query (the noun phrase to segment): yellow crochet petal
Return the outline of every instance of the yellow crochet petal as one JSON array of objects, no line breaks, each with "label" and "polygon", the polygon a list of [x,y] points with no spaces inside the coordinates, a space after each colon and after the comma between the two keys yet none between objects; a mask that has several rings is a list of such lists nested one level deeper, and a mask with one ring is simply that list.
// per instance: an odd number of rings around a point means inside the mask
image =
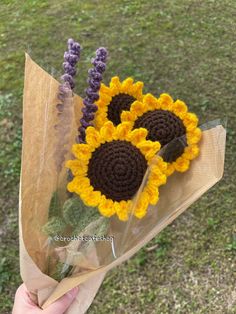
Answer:
[{"label": "yellow crochet petal", "polygon": [[196,115],[192,113],[186,113],[186,115],[184,117],[183,122],[187,130],[187,131],[191,131],[195,129],[197,127],[198,123],[198,119]]},{"label": "yellow crochet petal", "polygon": [[188,110],[186,105],[183,101],[179,100],[176,100],[173,105],[173,112],[178,116],[182,117],[187,111]]},{"label": "yellow crochet petal", "polygon": [[161,172],[162,171],[164,173],[166,172],[167,168],[167,163],[163,161],[163,158],[159,156],[154,156],[156,157],[153,157],[150,163],[150,166],[155,165],[157,165]]},{"label": "yellow crochet petal", "polygon": [[159,194],[158,187],[154,184],[150,184],[145,187],[145,191],[149,194],[149,201],[151,205],[156,205],[157,201],[158,203],[159,198]]},{"label": "yellow crochet petal", "polygon": [[108,120],[106,112],[100,112],[102,113],[98,112],[100,113],[97,112],[95,116],[95,118],[94,125],[96,129],[100,129],[107,121],[108,123]]},{"label": "yellow crochet petal", "polygon": [[154,183],[158,188],[161,184],[162,185],[166,184],[166,179],[167,181],[166,174],[167,173],[163,173],[159,167],[159,166],[154,165],[156,166],[151,166],[150,169],[151,171],[149,180],[148,184],[152,184]]},{"label": "yellow crochet petal", "polygon": [[135,113],[133,112],[127,111],[123,111],[121,114],[121,122],[126,122],[124,121],[131,122],[135,121],[137,117]]},{"label": "yellow crochet petal", "polygon": [[130,88],[132,87],[134,79],[133,81],[133,78],[129,77],[125,79],[121,84],[121,92],[129,94]]},{"label": "yellow crochet petal", "polygon": [[95,113],[95,117],[99,115],[100,114],[100,110],[104,110],[102,111],[106,110],[107,103],[103,100],[102,101],[100,97],[95,103],[98,109],[99,110]]},{"label": "yellow crochet petal", "polygon": [[143,96],[142,94],[143,84],[144,86],[143,82],[138,81],[138,82],[135,83],[131,88],[132,95],[138,99],[138,100],[142,100]]},{"label": "yellow crochet petal", "polygon": [[106,106],[106,102],[101,100],[101,99],[98,100],[94,103],[97,105],[98,109],[101,109],[105,107]]},{"label": "yellow crochet petal", "polygon": [[83,199],[86,205],[89,206],[95,207],[98,206],[101,201],[101,192],[99,191],[94,191],[92,190],[85,194],[84,199]]},{"label": "yellow crochet petal", "polygon": [[99,211],[101,214],[102,215],[106,217],[110,217],[115,214],[114,202],[110,199],[108,199],[103,195],[102,195],[99,206],[98,207]]},{"label": "yellow crochet petal", "polygon": [[145,95],[143,99],[143,103],[146,105],[148,110],[151,110],[160,109],[161,105],[159,99],[158,99],[151,94],[149,93]]},{"label": "yellow crochet petal", "polygon": [[79,179],[79,183],[76,189],[76,192],[80,193],[90,189],[91,191],[93,188],[90,184],[90,180],[86,177],[82,177]]},{"label": "yellow crochet petal", "polygon": [[107,111],[107,107],[111,101],[112,97],[108,96],[107,94],[103,94],[99,92],[99,99],[95,102],[96,106],[97,104],[98,110],[96,114],[100,114],[100,112],[101,110],[106,112]]},{"label": "yellow crochet petal", "polygon": [[[107,106],[103,108],[99,108],[99,115],[103,115],[105,117],[107,115],[108,107]],[[97,112],[96,113],[97,115]]]},{"label": "yellow crochet petal", "polygon": [[87,144],[74,144],[72,147],[72,151],[75,157],[81,160],[83,160],[85,161],[90,159],[91,157],[92,148]]},{"label": "yellow crochet petal", "polygon": [[100,93],[99,96],[99,102],[97,103],[99,106],[99,107],[103,108],[107,106],[108,103],[109,105],[110,101],[111,103],[112,97],[106,94],[102,93]]},{"label": "yellow crochet petal", "polygon": [[142,102],[138,101],[136,101],[131,105],[130,110],[130,111],[136,115],[138,117],[142,115],[148,110],[147,105]]},{"label": "yellow crochet petal", "polygon": [[148,132],[147,130],[143,128],[139,128],[134,130],[129,134],[128,138],[132,143],[132,144],[136,146],[137,144],[146,140],[146,137]]},{"label": "yellow crochet petal", "polygon": [[147,192],[143,191],[141,194],[134,212],[135,217],[139,218],[140,219],[144,217],[146,215],[149,202],[149,194]]},{"label": "yellow crochet petal", "polygon": [[192,132],[188,132],[187,135],[187,142],[190,146],[190,144],[195,144],[199,142],[201,138],[202,133],[200,129],[198,128],[194,129]]},{"label": "yellow crochet petal", "polygon": [[110,88],[105,85],[106,84],[101,83],[100,89],[99,92],[101,94],[106,94],[111,97],[113,96],[113,94]]},{"label": "yellow crochet petal", "polygon": [[88,203],[89,198],[90,194],[93,190],[93,188],[91,185],[86,187],[84,186],[79,188],[78,193],[83,201],[87,206],[91,206]]},{"label": "yellow crochet petal", "polygon": [[130,132],[132,128],[132,124],[129,122],[124,122],[120,124],[117,127],[117,132],[116,130],[117,138],[118,139],[123,140],[127,139],[127,137]]},{"label": "yellow crochet petal", "polygon": [[161,103],[162,101],[165,102],[166,102],[170,104],[173,104],[173,100],[171,96],[170,95],[166,93],[162,93],[160,96]]},{"label": "yellow crochet petal", "polygon": [[77,176],[84,175],[86,174],[88,169],[87,165],[79,160],[75,159],[73,160],[68,160],[66,163],[66,167],[70,169],[73,175],[73,176]]},{"label": "yellow crochet petal", "polygon": [[121,83],[118,76],[116,76],[112,78],[110,84],[110,88],[115,88],[119,90],[121,89]]},{"label": "yellow crochet petal", "polygon": [[172,175],[175,170],[175,167],[173,163],[168,163],[167,165],[167,169],[165,173],[166,173],[167,177],[171,175],[171,173]]},{"label": "yellow crochet petal", "polygon": [[78,194],[79,194],[88,189],[89,189],[90,185],[90,180],[88,178],[81,176],[76,176],[72,181],[68,183],[67,188],[69,192],[74,192]]},{"label": "yellow crochet petal", "polygon": [[187,159],[192,160],[198,156],[199,155],[199,151],[200,151],[198,146],[195,144],[190,146],[189,146],[185,148],[185,153],[184,151],[183,157],[185,157]]},{"label": "yellow crochet petal", "polygon": [[126,201],[122,201],[120,202],[115,202],[115,207],[116,213],[118,217],[121,221],[127,221],[129,217],[129,204],[131,204]]},{"label": "yellow crochet petal", "polygon": [[68,191],[72,193],[75,192],[76,188],[79,184],[79,179],[81,178],[77,177],[74,177],[73,180],[68,183],[67,186]]},{"label": "yellow crochet petal", "polygon": [[100,146],[101,144],[101,137],[98,131],[93,127],[89,126],[86,130],[86,140],[87,144],[94,148],[96,148]]},{"label": "yellow crochet petal", "polygon": [[115,137],[116,129],[111,121],[109,121],[104,124],[104,125],[100,130],[100,134],[103,140],[108,141],[106,142],[112,141]]},{"label": "yellow crochet petal", "polygon": [[180,172],[186,172],[184,171],[188,170],[190,164],[189,160],[182,157],[179,157],[174,163],[175,169]]},{"label": "yellow crochet petal", "polygon": [[145,156],[146,160],[148,160],[148,161],[155,156],[155,154],[159,151],[161,146],[159,142],[153,142],[149,140],[148,141],[144,141],[136,145]]},{"label": "yellow crochet petal", "polygon": [[161,109],[166,110],[171,110],[173,107],[172,108],[173,104],[173,100],[171,96],[169,94],[163,93],[162,95],[161,93],[159,100],[160,100],[161,108]]}]

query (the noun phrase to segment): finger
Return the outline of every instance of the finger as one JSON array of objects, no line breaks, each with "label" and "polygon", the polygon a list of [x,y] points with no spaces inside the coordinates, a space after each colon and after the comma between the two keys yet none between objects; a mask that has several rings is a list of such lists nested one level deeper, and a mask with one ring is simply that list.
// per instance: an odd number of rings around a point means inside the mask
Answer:
[{"label": "finger", "polygon": [[31,312],[29,313],[36,314],[41,313],[41,311],[38,307],[31,299],[28,291],[24,283],[17,289],[15,296],[14,306],[13,307],[12,314],[25,314]]},{"label": "finger", "polygon": [[78,292],[78,287],[75,287],[63,296],[46,308],[43,312],[43,313],[48,314],[56,314],[54,313],[60,314],[64,313],[72,303],[76,296]]}]

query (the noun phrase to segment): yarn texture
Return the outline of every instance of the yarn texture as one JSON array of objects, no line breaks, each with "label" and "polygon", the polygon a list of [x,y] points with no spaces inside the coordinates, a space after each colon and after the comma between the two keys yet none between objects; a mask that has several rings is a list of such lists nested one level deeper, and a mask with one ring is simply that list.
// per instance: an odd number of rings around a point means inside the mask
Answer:
[{"label": "yarn texture", "polygon": [[147,163],[144,156],[142,154],[139,149],[134,146],[129,142],[125,141],[114,141],[103,144],[93,153],[88,166],[88,177],[94,189],[102,192],[106,197],[111,199],[114,201],[128,200],[132,198],[138,190],[142,182],[147,167]]},{"label": "yarn texture", "polygon": [[119,77],[115,76],[111,80],[108,87],[102,83],[99,92],[99,98],[96,103],[98,109],[95,116],[94,125],[98,129],[102,127],[107,121],[112,121],[115,126],[116,126],[121,122],[120,118],[121,114],[124,110],[129,110],[133,102],[137,100],[142,101],[143,97],[142,88],[143,90],[143,83],[139,81],[135,82],[130,76],[123,81],[120,80]]},{"label": "yarn texture", "polygon": [[83,115],[80,121],[81,125],[79,128],[79,135],[77,139],[77,143],[85,143],[85,131],[87,127],[92,126],[95,114],[97,110],[97,106],[95,103],[99,98],[98,92],[100,88],[102,79],[102,75],[106,68],[106,64],[108,53],[105,47],[101,47],[96,50],[96,57],[93,59],[91,61],[94,66],[94,68],[89,69],[88,73],[89,75],[87,82],[88,82],[89,86],[85,91],[87,96],[83,99],[84,107],[82,110]]},{"label": "yarn texture", "polygon": [[166,110],[156,109],[158,110],[149,111],[145,113],[135,121],[134,128],[138,128],[142,127],[148,129],[148,134],[147,139],[154,141],[159,141],[162,146],[169,144],[166,149],[164,154],[162,156],[165,162],[172,162],[174,161],[183,154],[185,146],[187,146],[186,141],[181,141],[181,139],[178,139],[186,134],[186,129],[181,119],[171,112]]},{"label": "yarn texture", "polygon": [[131,105],[136,99],[132,96],[127,94],[121,93],[113,97],[108,107],[108,119],[113,122],[114,125],[117,125],[122,122],[121,121],[120,116],[122,111],[125,110],[129,110]]},{"label": "yarn texture", "polygon": [[196,115],[188,111],[186,104],[183,101],[179,100],[174,101],[169,94],[161,94],[159,98],[154,97],[152,94],[146,94],[143,98],[143,102],[136,101],[132,104],[129,111],[123,111],[121,114],[121,122],[131,122],[133,129],[142,127],[148,131],[147,139],[153,142],[158,141],[163,149],[160,153],[167,165],[167,175],[169,176],[175,171],[183,172],[189,169],[190,161],[198,156],[199,152],[198,142],[200,141],[202,132],[198,126],[198,119]]},{"label": "yarn texture", "polygon": [[136,129],[132,131],[132,123],[121,123],[116,128],[110,120],[99,130],[91,126],[86,129],[86,134],[85,143],[77,144],[73,145],[72,151],[76,159],[67,161],[66,165],[71,171],[74,177],[72,181],[68,183],[67,188],[69,192],[78,194],[87,206],[97,207],[100,213],[106,217],[110,217],[116,214],[120,220],[126,221],[129,217],[133,198],[141,185],[148,166],[151,165],[145,181],[145,185],[141,192],[133,213],[138,218],[142,218],[146,213],[149,204],[155,204],[158,200],[158,190],[159,186],[166,183],[166,174],[167,164],[163,162],[162,158],[156,155],[160,148],[160,143],[146,140],[147,130],[143,128]]}]

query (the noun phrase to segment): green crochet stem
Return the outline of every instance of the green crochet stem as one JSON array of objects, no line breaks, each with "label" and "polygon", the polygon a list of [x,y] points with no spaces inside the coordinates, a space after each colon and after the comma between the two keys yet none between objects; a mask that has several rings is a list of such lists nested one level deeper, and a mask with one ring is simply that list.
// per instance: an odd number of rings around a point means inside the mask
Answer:
[{"label": "green crochet stem", "polygon": [[[90,222],[90,223],[85,230],[85,235],[95,236],[96,235],[98,237],[105,236],[107,233],[109,225],[109,219],[100,216],[97,220]],[[64,263],[60,271],[61,271],[59,275],[61,280],[66,277],[72,275],[75,268],[75,266],[68,264]],[[90,241],[86,241],[81,243],[80,246],[80,251],[83,252],[88,252],[92,249],[93,249],[95,244],[92,240]],[[75,232],[75,236],[81,233],[81,230],[80,232]],[[76,230],[80,230],[82,228],[80,228]],[[58,277],[58,272],[57,275]]]}]

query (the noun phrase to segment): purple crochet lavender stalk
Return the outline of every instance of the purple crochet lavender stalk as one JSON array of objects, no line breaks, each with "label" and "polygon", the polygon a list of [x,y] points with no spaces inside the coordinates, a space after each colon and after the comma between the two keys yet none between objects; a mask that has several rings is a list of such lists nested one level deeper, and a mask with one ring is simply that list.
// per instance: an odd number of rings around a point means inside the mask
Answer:
[{"label": "purple crochet lavender stalk", "polygon": [[89,76],[87,81],[89,86],[86,90],[86,96],[83,101],[84,107],[82,110],[83,115],[80,121],[81,125],[79,129],[79,135],[77,139],[79,143],[85,143],[85,131],[87,127],[92,125],[92,121],[97,110],[97,106],[94,102],[99,99],[99,91],[101,84],[102,79],[102,75],[106,68],[106,64],[108,53],[105,47],[101,47],[96,50],[96,57],[90,61],[94,66],[93,68],[89,69],[88,74]]},{"label": "purple crochet lavender stalk", "polygon": [[75,85],[74,81],[74,77],[76,74],[76,65],[80,58],[80,52],[81,48],[79,43],[76,42],[72,39],[68,39],[68,50],[64,54],[64,64],[63,62],[64,74],[61,78],[63,82],[59,87],[58,99],[61,101],[57,104],[58,116],[58,122],[55,126],[56,131],[58,140],[55,146],[55,161],[58,173],[61,171],[63,163],[64,162],[66,153],[69,151],[67,135],[71,132],[72,119],[73,117],[73,89]]},{"label": "purple crochet lavender stalk", "polygon": [[61,78],[64,83],[68,83],[69,84],[71,89],[73,90],[74,86],[75,86],[74,77],[76,74],[76,65],[80,58],[80,54],[81,48],[79,43],[74,41],[73,39],[69,39],[68,42],[68,52],[67,50],[64,54],[64,61],[63,66],[65,73]]}]

